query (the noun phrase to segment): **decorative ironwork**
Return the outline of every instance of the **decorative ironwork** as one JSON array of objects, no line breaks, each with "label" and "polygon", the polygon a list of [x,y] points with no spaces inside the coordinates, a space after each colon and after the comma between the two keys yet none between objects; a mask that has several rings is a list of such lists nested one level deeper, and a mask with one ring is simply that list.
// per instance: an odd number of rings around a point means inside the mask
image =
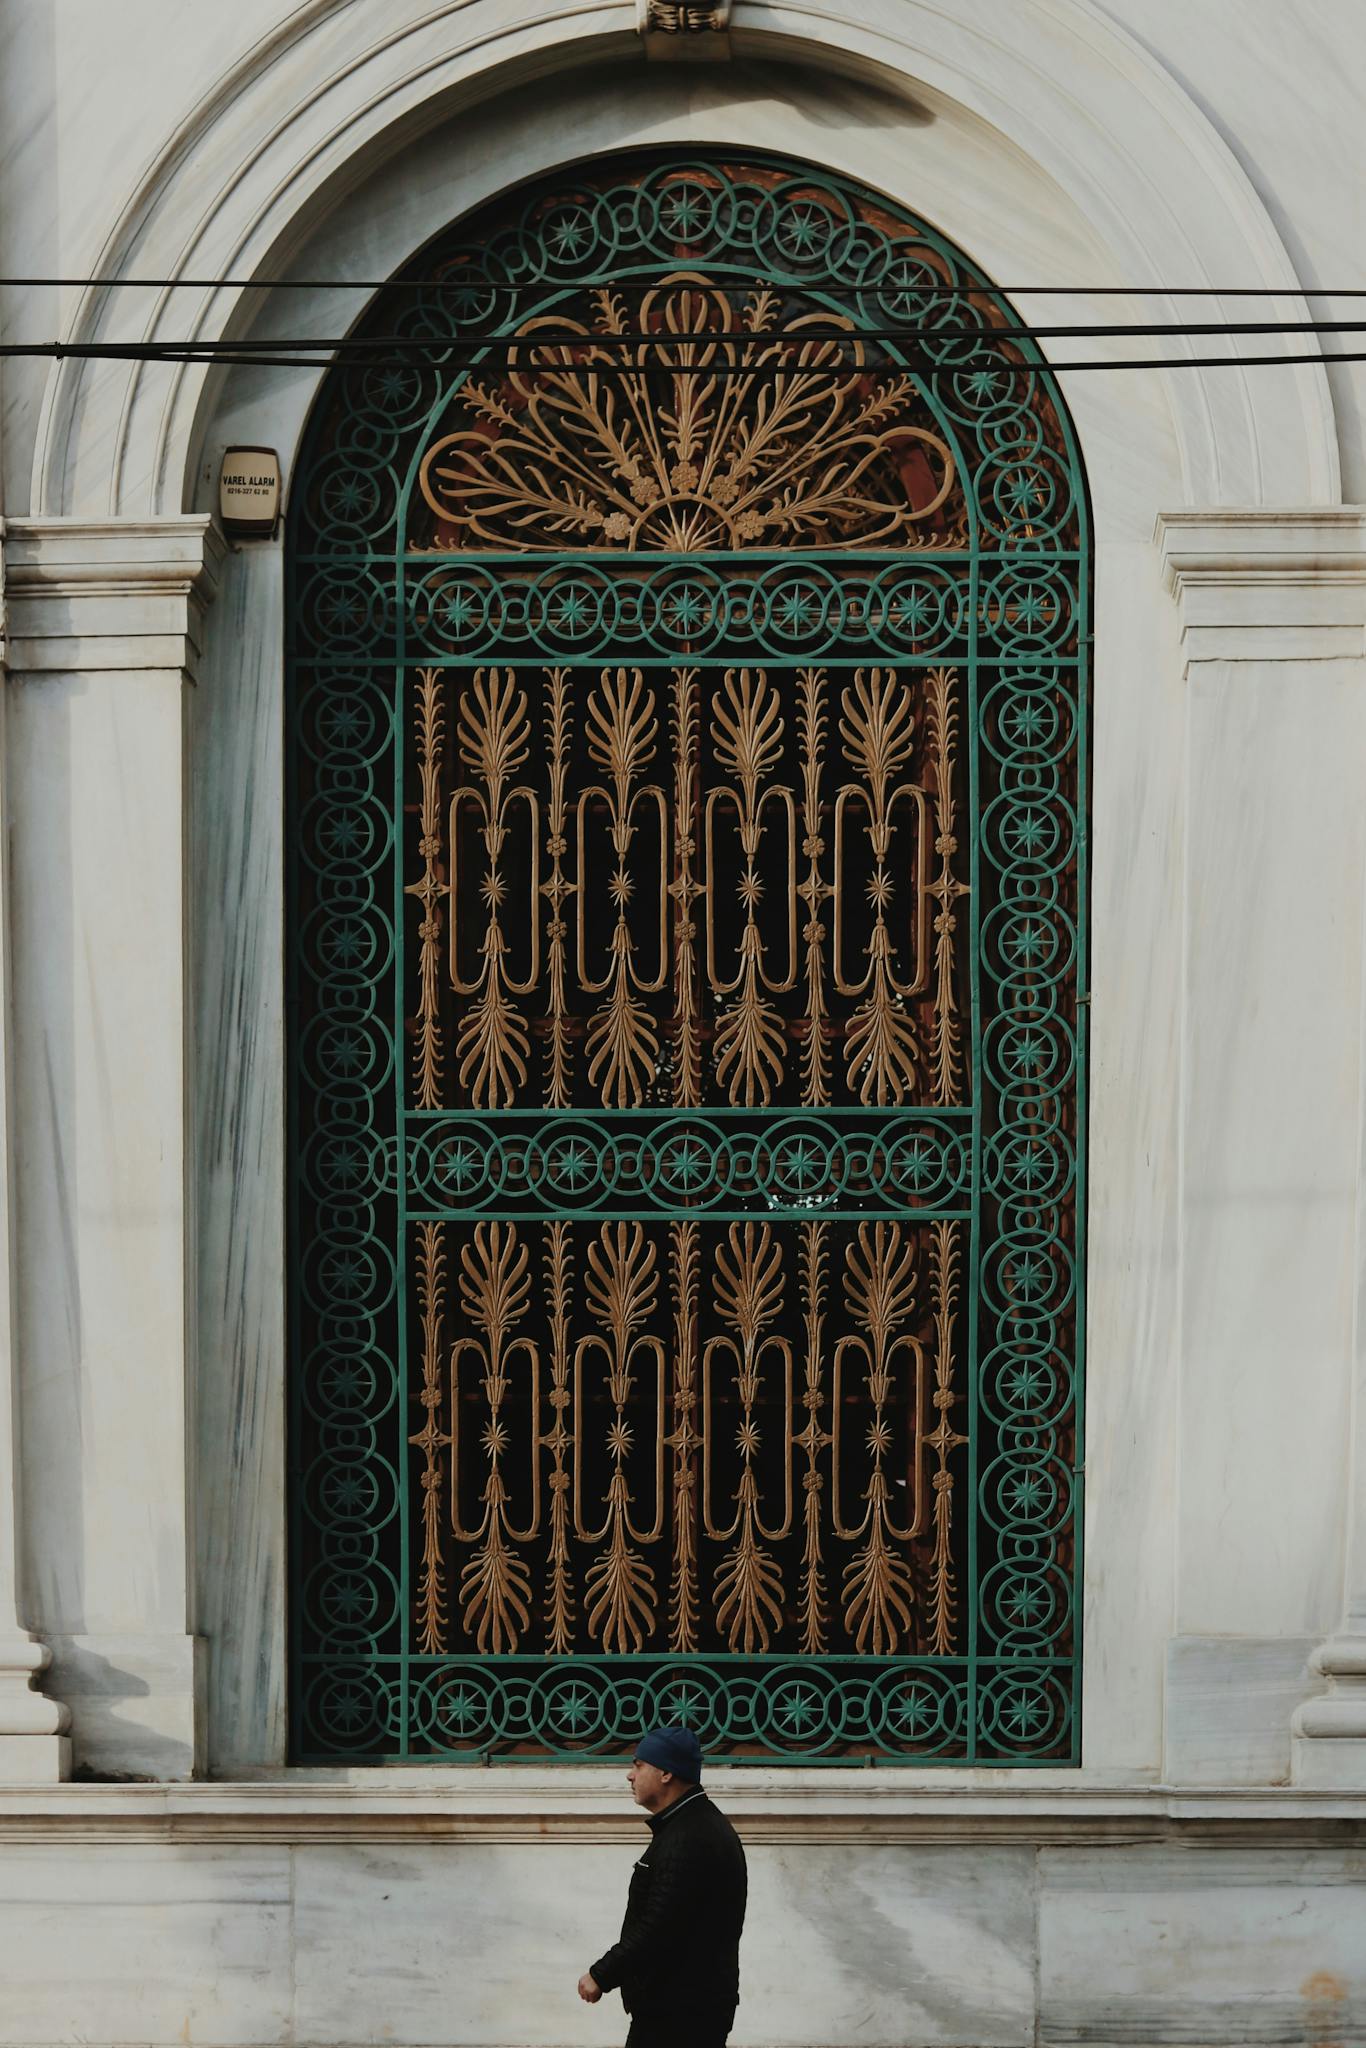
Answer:
[{"label": "decorative ironwork", "polygon": [[437,440],[422,461],[418,485],[435,522],[430,550],[445,553],[471,546],[504,551],[583,545],[685,554],[767,547],[875,548],[908,545],[954,493],[955,461],[945,436],[920,423],[924,411],[909,375],[877,373],[851,319],[829,313],[789,310],[777,292],[763,286],[741,298],[699,273],[681,273],[628,307],[609,287],[594,291],[591,326],[559,313],[523,321],[508,349],[499,387],[471,376],[459,396],[460,429]]},{"label": "decorative ironwork", "polygon": [[648,1718],[690,1718],[716,1755],[1022,1763],[1075,1760],[1088,546],[1081,472],[1063,405],[1006,305],[943,238],[847,183],[791,165],[652,158],[559,178],[455,229],[370,322],[397,339],[391,364],[335,370],[310,427],[290,534],[294,1714],[299,1759],[620,1754]]}]

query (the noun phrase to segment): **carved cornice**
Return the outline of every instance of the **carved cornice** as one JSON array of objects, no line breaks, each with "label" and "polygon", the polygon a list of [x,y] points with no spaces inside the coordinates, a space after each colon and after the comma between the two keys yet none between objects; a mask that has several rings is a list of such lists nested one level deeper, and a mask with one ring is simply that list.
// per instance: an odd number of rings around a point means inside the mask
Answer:
[{"label": "carved cornice", "polygon": [[722,58],[730,56],[729,32],[732,0],[637,0],[637,27],[649,56],[666,58]]},{"label": "carved cornice", "polygon": [[1282,510],[1252,509],[1185,510],[1159,516],[1155,537],[1161,552],[1165,582],[1180,607],[1183,650],[1187,671],[1194,662],[1293,660],[1360,657],[1366,650],[1366,507],[1340,505]]},{"label": "carved cornice", "polygon": [[206,514],[142,520],[19,519],[7,522],[3,530],[4,664],[14,674],[174,669],[192,677],[202,643],[203,614],[216,592],[226,545]]}]

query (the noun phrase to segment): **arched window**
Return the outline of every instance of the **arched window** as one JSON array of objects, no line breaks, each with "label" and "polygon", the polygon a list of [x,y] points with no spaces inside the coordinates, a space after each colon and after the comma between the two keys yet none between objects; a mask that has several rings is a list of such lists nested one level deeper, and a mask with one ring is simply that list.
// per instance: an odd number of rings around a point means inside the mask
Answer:
[{"label": "arched window", "polygon": [[844,179],[770,158],[663,153],[599,160],[506,196],[432,244],[381,297],[323,387],[302,455],[289,525],[293,1740],[296,1761],[624,1755],[647,1722],[688,1719],[712,1756],[1003,1763],[1076,1761],[1089,544],[1081,461],[1057,388],[1006,302],[930,227]]}]

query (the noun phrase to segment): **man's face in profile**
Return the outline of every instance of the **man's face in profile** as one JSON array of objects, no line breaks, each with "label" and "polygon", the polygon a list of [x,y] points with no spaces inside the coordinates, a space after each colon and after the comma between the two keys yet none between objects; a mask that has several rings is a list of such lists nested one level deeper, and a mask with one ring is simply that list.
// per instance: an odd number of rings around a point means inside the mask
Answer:
[{"label": "man's face in profile", "polygon": [[636,1759],[631,1765],[627,1774],[634,1801],[648,1812],[656,1811],[664,1799],[673,1780],[671,1773],[663,1771],[653,1764]]}]

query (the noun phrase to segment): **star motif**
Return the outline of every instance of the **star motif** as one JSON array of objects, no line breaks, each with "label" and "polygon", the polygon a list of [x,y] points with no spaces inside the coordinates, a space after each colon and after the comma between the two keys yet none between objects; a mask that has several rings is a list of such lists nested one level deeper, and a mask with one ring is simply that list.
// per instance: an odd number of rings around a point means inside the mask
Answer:
[{"label": "star motif", "polygon": [[685,635],[694,632],[706,622],[707,611],[703,594],[694,588],[686,586],[670,597],[665,606],[666,623],[677,633]]},{"label": "star motif", "polygon": [[889,1711],[889,1718],[903,1735],[913,1736],[933,1719],[932,1707],[919,1686],[912,1686],[897,1696]]},{"label": "star motif", "polygon": [[918,306],[916,289],[927,282],[927,268],[909,258],[901,258],[887,282],[893,289],[883,288],[884,302],[898,314],[908,314]]},{"label": "star motif", "polygon": [[1017,1035],[1007,1056],[1007,1063],[1016,1074],[1032,1073],[1036,1074],[1044,1070],[1047,1064],[1047,1043],[1041,1034],[1030,1028]]},{"label": "star motif", "polygon": [[1007,943],[1008,950],[1018,959],[1027,965],[1032,965],[1048,948],[1048,934],[1045,927],[1032,922],[1021,927],[1019,931],[1012,933]]},{"label": "star motif", "polygon": [[899,1158],[900,1176],[918,1190],[933,1177],[937,1167],[936,1155],[922,1139],[918,1138],[900,1149]]},{"label": "star motif", "polygon": [[1027,1736],[1035,1731],[1046,1717],[1047,1709],[1037,1695],[1021,1690],[1003,1711],[1001,1718],[1003,1724],[1019,1737]]},{"label": "star motif", "polygon": [[673,1146],[666,1155],[665,1162],[667,1177],[672,1184],[687,1190],[706,1176],[706,1154],[702,1144],[688,1138]]},{"label": "star motif", "polygon": [[357,706],[347,704],[335,706],[325,713],[321,721],[323,731],[330,745],[342,749],[356,745],[365,730],[365,723]]},{"label": "star motif", "polygon": [[1035,1513],[1048,1491],[1043,1480],[1036,1474],[1022,1474],[1005,1485],[1002,1490],[1004,1497],[1018,1516],[1027,1517]]},{"label": "star motif", "polygon": [[563,1696],[557,1706],[555,1717],[556,1721],[568,1727],[574,1733],[592,1713],[592,1704],[586,1693],[576,1688]]},{"label": "star motif", "polygon": [[480,1164],[479,1155],[462,1140],[443,1148],[440,1156],[438,1170],[440,1180],[460,1193],[478,1175]]},{"label": "star motif", "polygon": [[1017,853],[1026,858],[1034,854],[1047,837],[1047,824],[1042,814],[1030,809],[1013,820],[1007,829],[1007,833]]},{"label": "star motif", "polygon": [[328,1060],[337,1072],[343,1075],[352,1075],[365,1064],[365,1044],[358,1034],[351,1032],[334,1033],[328,1044]]},{"label": "star motif", "polygon": [[551,1157],[550,1176],[553,1180],[567,1184],[572,1189],[576,1188],[582,1180],[586,1179],[591,1169],[587,1149],[575,1139],[556,1148]]},{"label": "star motif", "polygon": [[354,852],[363,843],[364,835],[359,818],[352,812],[343,812],[336,815],[323,830],[320,836],[333,852],[344,856]]},{"label": "star motif", "polygon": [[553,243],[556,254],[561,257],[576,257],[589,235],[591,229],[582,215],[569,215],[561,218],[550,228],[548,238]]},{"label": "star motif", "polygon": [[781,236],[791,251],[799,255],[808,254],[828,239],[831,223],[829,215],[812,202],[803,206],[790,209],[782,223]]},{"label": "star motif", "polygon": [[337,1725],[347,1732],[352,1732],[364,1723],[367,1715],[367,1704],[362,1694],[355,1689],[347,1687],[335,1693],[331,1703],[331,1714]]},{"label": "star motif", "polygon": [[1047,1604],[1043,1595],[1037,1587],[1025,1584],[1010,1589],[1002,1601],[1003,1608],[1012,1615],[1019,1626],[1028,1627]]},{"label": "star motif", "polygon": [[394,366],[381,371],[374,381],[381,405],[392,406],[401,401],[410,387],[409,373],[398,367]]},{"label": "star motif", "polygon": [[930,623],[935,609],[931,593],[922,586],[912,585],[894,601],[893,610],[895,624],[913,637],[919,636]]},{"label": "star motif", "polygon": [[1048,1379],[1040,1370],[1022,1363],[1010,1373],[1003,1376],[1003,1386],[1013,1404],[1023,1408],[1032,1408],[1036,1406],[1048,1389]]},{"label": "star motif", "polygon": [[324,942],[324,948],[333,960],[344,966],[352,966],[361,958],[365,950],[364,935],[362,928],[347,920],[335,926]]},{"label": "star motif", "polygon": [[789,1145],[781,1156],[781,1168],[785,1179],[802,1189],[817,1177],[815,1148],[803,1137]]},{"label": "star motif", "polygon": [[457,1691],[447,1694],[442,1704],[442,1717],[462,1732],[479,1714],[479,1701],[462,1688]]},{"label": "star motif", "polygon": [[353,628],[358,625],[363,616],[363,609],[359,600],[353,593],[333,592],[322,600],[321,608],[326,625],[341,637],[346,637]]},{"label": "star motif", "polygon": [[1023,517],[1044,503],[1046,499],[1046,491],[1037,473],[1022,469],[1010,474],[1003,482],[1003,494],[1017,518]]},{"label": "star motif", "polygon": [[590,603],[587,593],[579,590],[570,590],[559,595],[556,601],[554,623],[563,634],[571,635],[581,630],[590,617]]},{"label": "star motif", "polygon": [[1016,1261],[1010,1271],[1011,1282],[1015,1294],[1022,1300],[1028,1302],[1042,1293],[1048,1270],[1043,1261],[1027,1254]]},{"label": "star motif", "polygon": [[1029,1191],[1033,1191],[1050,1177],[1052,1161],[1050,1151],[1036,1140],[1025,1140],[1013,1147],[1008,1157],[1009,1169],[1015,1181]]},{"label": "star motif", "polygon": [[793,637],[809,632],[814,622],[815,610],[811,599],[806,593],[799,591],[787,591],[780,596],[772,607],[772,618],[779,630]]},{"label": "star motif", "polygon": [[960,380],[960,386],[964,393],[974,404],[985,405],[992,401],[1002,373],[996,371],[978,370],[965,374]]},{"label": "star motif", "polygon": [[436,604],[441,630],[452,636],[459,636],[468,630],[477,619],[477,608],[471,594],[463,589],[440,593]]},{"label": "star motif", "polygon": [[458,320],[473,321],[481,316],[488,299],[488,293],[471,284],[464,284],[455,288],[452,294],[452,304]]},{"label": "star motif", "polygon": [[335,516],[348,520],[355,519],[373,499],[373,486],[369,479],[349,471],[334,480],[328,492],[330,507]]},{"label": "star motif", "polygon": [[363,1287],[366,1269],[364,1263],[352,1253],[339,1253],[324,1262],[323,1276],[331,1291],[343,1300],[353,1298]]},{"label": "star motif", "polygon": [[361,1390],[363,1382],[361,1373],[354,1365],[335,1366],[326,1377],[325,1391],[338,1406],[346,1406],[356,1399]]},{"label": "star motif", "polygon": [[334,1480],[328,1488],[328,1495],[334,1509],[346,1517],[362,1510],[367,1501],[367,1489],[363,1480],[355,1474],[348,1474]]},{"label": "star motif", "polygon": [[1043,706],[1032,700],[1012,707],[1005,715],[1004,721],[1009,734],[1020,744],[1031,744],[1047,729],[1048,715]]},{"label": "star motif", "polygon": [[668,204],[669,222],[674,231],[685,238],[691,238],[695,229],[700,225],[703,201],[700,195],[685,191],[671,198]]},{"label": "star motif", "polygon": [[1024,592],[1007,605],[1007,617],[1014,626],[1022,628],[1028,633],[1034,633],[1051,622],[1053,614],[1053,605],[1044,592],[1026,588]]},{"label": "star motif", "polygon": [[363,1156],[356,1147],[349,1145],[337,1145],[328,1149],[324,1159],[324,1175],[335,1187],[344,1188],[355,1186],[362,1176],[364,1163]]},{"label": "star motif", "polygon": [[790,1733],[801,1735],[818,1718],[815,1695],[795,1685],[780,1696],[782,1702],[775,1716]]},{"label": "star motif", "polygon": [[331,1603],[334,1612],[343,1620],[352,1621],[364,1612],[369,1603],[363,1582],[352,1579],[339,1582],[332,1590]]}]

